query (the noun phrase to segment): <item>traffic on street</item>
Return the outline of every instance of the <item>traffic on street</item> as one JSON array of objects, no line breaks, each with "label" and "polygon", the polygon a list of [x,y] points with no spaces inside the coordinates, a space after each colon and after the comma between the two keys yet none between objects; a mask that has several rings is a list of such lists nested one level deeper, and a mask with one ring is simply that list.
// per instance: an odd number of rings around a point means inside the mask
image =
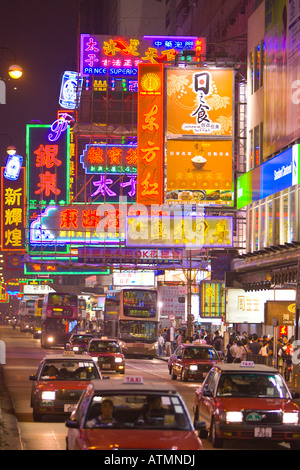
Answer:
[{"label": "traffic on street", "polygon": [[[133,418],[142,408],[146,398],[151,393],[164,397],[164,419],[160,418],[153,426],[157,431],[163,423],[165,430],[159,431],[175,434],[170,442],[176,449],[176,432],[199,436],[197,445],[190,443],[190,450],[195,449],[211,450],[216,448],[216,439],[206,438],[202,419],[199,414],[199,390],[203,385],[203,381],[193,380],[185,381],[172,379],[169,373],[167,357],[145,358],[126,358],[126,371],[125,375],[111,371],[96,369],[97,365],[87,354],[74,354],[58,347],[48,350],[41,349],[40,340],[35,339],[32,334],[15,329],[10,325],[0,325],[0,340],[6,343],[6,363],[3,367],[6,385],[13,402],[22,444],[24,450],[63,450],[79,446],[83,448],[90,445],[84,440],[79,445],[76,439],[76,425],[72,424],[77,415],[70,413],[74,408],[68,394],[66,400],[70,407],[61,409],[62,415],[57,414],[52,406],[54,398],[53,391],[62,388],[58,383],[63,380],[64,387],[73,389],[78,377],[83,384],[82,390],[88,390],[88,384],[93,382],[101,399],[95,398],[93,402],[99,407],[104,396],[110,397],[118,407],[119,419],[123,424],[118,426],[122,435],[126,425],[126,437],[131,439],[131,448],[141,448],[146,438],[148,450],[157,445],[148,424]],[[263,434],[253,435],[250,439],[236,440],[225,439],[223,443],[223,449],[271,449],[290,450],[290,445],[286,442],[273,442]],[[266,389],[269,397],[286,402],[288,391],[281,392],[285,386],[281,384],[281,389],[270,379]],[[51,393],[46,395],[42,410],[44,415],[36,415],[38,408],[31,409],[34,402],[34,390],[42,385],[38,393]],[[296,406],[289,405],[286,416],[288,426],[293,426],[298,413]],[[56,375],[52,376],[48,368],[45,375],[45,366],[49,360],[49,365],[58,365]],[[127,399],[123,402],[116,400],[116,394],[119,396],[125,386]],[[247,377],[243,386],[247,388],[253,370],[246,368]],[[216,370],[215,377],[219,374],[218,363],[208,375],[204,384],[210,381],[211,373]],[[132,386],[124,384],[124,380],[143,381]],[[184,421],[181,429],[176,429],[178,417]],[[206,395],[203,403],[213,399],[213,395]],[[120,418],[126,407],[128,407],[126,418]],[[100,373],[102,377],[101,381],[92,382]],[[63,379],[58,374],[58,369],[66,375]],[[92,438],[93,445],[97,447],[97,438]],[[258,414],[258,397],[254,407]],[[252,427],[258,427],[260,423],[252,422]],[[195,424],[197,431],[190,431]],[[127,396],[128,388],[133,395]],[[239,378],[235,376],[236,383],[240,383]],[[224,395],[224,399],[233,400]],[[74,372],[77,378],[74,383]],[[100,388],[96,383],[103,384]],[[43,388],[46,383],[49,387]],[[175,408],[169,408],[172,404]],[[270,427],[265,425],[264,429]],[[108,428],[110,434],[112,429]],[[274,391],[276,386],[276,396]]]}]

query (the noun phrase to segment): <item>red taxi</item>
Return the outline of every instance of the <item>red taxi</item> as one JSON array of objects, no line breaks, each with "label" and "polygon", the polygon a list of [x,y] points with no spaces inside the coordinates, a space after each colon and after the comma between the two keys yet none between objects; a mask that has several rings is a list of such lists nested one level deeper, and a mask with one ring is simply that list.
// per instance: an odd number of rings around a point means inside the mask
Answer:
[{"label": "red taxi", "polygon": [[188,379],[203,380],[211,368],[216,364],[221,362],[217,352],[212,346],[188,343],[185,343],[178,346],[175,351],[170,357],[168,363],[169,372],[173,381],[180,377],[182,381],[187,381]]},{"label": "red taxi", "polygon": [[221,364],[212,368],[203,383],[196,392],[194,407],[194,425],[200,419],[206,421],[206,430],[199,435],[205,438],[205,433],[209,432],[213,447],[222,447],[225,439],[239,439],[283,441],[290,443],[291,449],[300,449],[300,425],[299,416],[300,409],[292,398],[298,398],[299,393],[292,396],[284,380],[277,369],[248,362],[243,362],[239,364]]},{"label": "red taxi", "polygon": [[168,385],[156,383],[144,383],[142,377],[133,377],[125,376],[124,380],[118,379],[111,381],[93,381],[86,389],[80,400],[76,409],[66,421],[68,432],[66,440],[68,450],[129,450],[136,449],[203,450],[202,443],[196,433],[185,403],[175,388]]},{"label": "red taxi", "polygon": [[117,339],[109,339],[105,337],[94,339],[88,343],[86,354],[89,354],[98,365],[102,371],[114,371],[123,374],[125,373],[125,357],[122,351],[121,345]]},{"label": "red taxi", "polygon": [[55,415],[69,414],[74,410],[83,391],[91,380],[96,379],[101,379],[101,372],[90,356],[84,356],[80,357],[71,352],[65,352],[64,354],[47,356],[41,361],[36,374],[30,375],[29,379],[33,382],[31,394],[31,406],[33,409],[33,417],[35,421],[41,421],[44,416]]}]

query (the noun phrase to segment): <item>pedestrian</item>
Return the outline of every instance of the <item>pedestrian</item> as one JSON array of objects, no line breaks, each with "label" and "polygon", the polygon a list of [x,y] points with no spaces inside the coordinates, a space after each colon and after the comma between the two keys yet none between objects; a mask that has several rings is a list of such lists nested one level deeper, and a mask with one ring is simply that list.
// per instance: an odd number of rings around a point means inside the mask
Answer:
[{"label": "pedestrian", "polygon": [[230,348],[235,345],[236,347],[236,345],[235,341],[233,337],[230,337],[229,341],[226,347],[226,362],[228,363],[232,363],[234,359],[235,356],[233,355],[234,351],[235,350]]},{"label": "pedestrian", "polygon": [[164,345],[165,341],[161,333],[159,333],[158,342],[158,356],[162,356],[163,350]]},{"label": "pedestrian", "polygon": [[170,329],[168,329],[165,337],[165,347],[166,355],[169,356],[171,355],[171,348],[170,333]]},{"label": "pedestrian", "polygon": [[262,356],[267,357],[269,356],[268,343],[268,341],[266,340],[264,340],[262,345],[258,354]]},{"label": "pedestrian", "polygon": [[254,355],[258,355],[259,352],[261,348],[261,342],[260,344],[259,339],[257,335],[258,334],[254,334],[253,336],[253,340],[249,345],[249,352]]},{"label": "pedestrian", "polygon": [[247,342],[244,341],[246,340],[241,340],[237,341],[237,347],[234,352],[235,356],[233,360],[234,363],[239,363],[247,360],[248,349],[247,346]]},{"label": "pedestrian", "polygon": [[215,335],[213,342],[213,345],[216,350],[218,353],[222,353],[223,351],[223,340],[222,335],[221,337],[218,330],[217,332],[216,330]]}]

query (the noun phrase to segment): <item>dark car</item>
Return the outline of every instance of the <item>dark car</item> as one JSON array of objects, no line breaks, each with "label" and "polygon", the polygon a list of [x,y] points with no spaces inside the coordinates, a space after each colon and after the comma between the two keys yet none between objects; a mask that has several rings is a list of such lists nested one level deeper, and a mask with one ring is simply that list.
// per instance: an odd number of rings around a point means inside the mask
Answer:
[{"label": "dark car", "polygon": [[47,356],[41,361],[36,374],[30,375],[29,379],[33,381],[31,396],[31,406],[33,409],[33,417],[35,421],[41,421],[44,416],[69,414],[74,410],[83,391],[90,382],[95,379],[101,379],[101,372],[91,357],[85,356],[77,356],[72,352],[65,351],[64,354]]},{"label": "dark car", "polygon": [[87,348],[87,354],[89,354],[98,365],[102,371],[114,371],[123,374],[125,373],[125,357],[122,351],[122,348],[119,341],[116,339],[110,339],[106,337],[101,337],[90,341]]},{"label": "dark car", "polygon": [[299,393],[292,396],[283,378],[275,368],[248,362],[243,362],[239,364],[220,364],[211,369],[204,382],[196,391],[194,407],[194,424],[199,420],[206,422],[206,430],[199,435],[203,438],[209,433],[213,447],[222,447],[225,439],[266,441],[289,442],[292,449],[300,449],[300,410],[293,398],[299,398]]},{"label": "dark car", "polygon": [[74,351],[74,353],[79,353],[81,354],[87,350],[87,346],[90,340],[94,338],[93,334],[81,334],[77,333],[72,335],[67,343],[66,342],[65,349],[68,351]]},{"label": "dark car", "polygon": [[180,377],[182,381],[188,381],[189,379],[200,380],[204,380],[204,379],[211,368],[218,363],[222,362],[217,352],[212,346],[189,343],[185,343],[178,346],[175,351],[170,357],[168,363],[169,372],[173,381]]}]

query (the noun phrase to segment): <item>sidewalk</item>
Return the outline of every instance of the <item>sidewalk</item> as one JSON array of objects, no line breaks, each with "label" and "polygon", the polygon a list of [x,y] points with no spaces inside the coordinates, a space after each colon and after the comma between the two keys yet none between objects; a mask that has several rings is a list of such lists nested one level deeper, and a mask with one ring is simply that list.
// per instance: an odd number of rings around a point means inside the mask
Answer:
[{"label": "sidewalk", "polygon": [[0,363],[0,423],[3,423],[0,427],[0,450],[23,450],[21,441],[19,428],[12,401],[5,384],[3,367]]}]

